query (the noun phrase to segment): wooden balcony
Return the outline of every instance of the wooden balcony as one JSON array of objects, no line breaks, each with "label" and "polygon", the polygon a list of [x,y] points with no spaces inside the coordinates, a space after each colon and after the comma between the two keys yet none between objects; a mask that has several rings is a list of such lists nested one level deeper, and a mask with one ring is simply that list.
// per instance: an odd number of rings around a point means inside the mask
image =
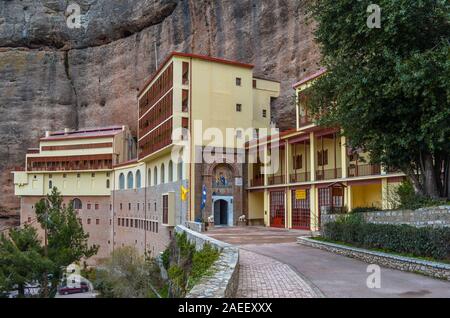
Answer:
[{"label": "wooden balcony", "polygon": [[342,178],[342,169],[340,168],[336,168],[334,169],[327,169],[323,170],[323,169],[316,170],[316,179],[317,181],[330,180]]},{"label": "wooden balcony", "polygon": [[268,178],[268,181],[269,185],[275,185],[284,184],[285,182],[285,177],[284,175],[281,175],[277,176],[272,176]]},{"label": "wooden balcony", "polygon": [[264,177],[262,176],[257,176],[259,177],[255,177],[251,180],[250,185],[251,183],[251,187],[259,187],[264,186]]},{"label": "wooden balcony", "polygon": [[292,183],[307,182],[311,180],[311,172],[307,171],[309,172],[297,172],[290,175],[290,182]]},{"label": "wooden balcony", "polygon": [[380,165],[367,164],[365,165],[354,165],[349,167],[348,170],[348,177],[358,177],[365,176],[380,175],[381,173],[381,169]]}]

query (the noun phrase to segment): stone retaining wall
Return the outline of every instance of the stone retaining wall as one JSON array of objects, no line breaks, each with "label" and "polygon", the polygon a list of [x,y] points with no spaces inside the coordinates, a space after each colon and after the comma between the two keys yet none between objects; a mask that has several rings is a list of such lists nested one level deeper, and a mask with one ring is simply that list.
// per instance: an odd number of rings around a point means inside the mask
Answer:
[{"label": "stone retaining wall", "polygon": [[223,242],[209,237],[205,235],[189,229],[183,226],[179,225],[175,228],[177,233],[185,232],[189,241],[195,245],[197,250],[201,250],[206,242],[207,242],[216,248],[221,252],[217,261],[212,266],[213,275],[202,278],[198,284],[186,295],[186,298],[232,298],[235,296],[238,285],[239,277],[239,252],[238,248]]},{"label": "stone retaining wall", "polygon": [[436,278],[450,280],[450,264],[434,262],[401,256],[385,253],[372,251],[354,247],[350,247],[333,243],[323,242],[304,237],[299,237],[297,241],[300,244],[319,249],[324,250],[363,261],[369,264],[375,264],[398,270],[417,273]]},{"label": "stone retaining wall", "polygon": [[[412,210],[384,211],[360,213],[367,222],[379,224],[405,224],[417,227],[433,226],[434,227],[450,227],[450,206],[441,206],[437,207],[422,208],[414,211]],[[322,213],[322,225],[336,220],[341,215],[337,214],[330,214]]]}]

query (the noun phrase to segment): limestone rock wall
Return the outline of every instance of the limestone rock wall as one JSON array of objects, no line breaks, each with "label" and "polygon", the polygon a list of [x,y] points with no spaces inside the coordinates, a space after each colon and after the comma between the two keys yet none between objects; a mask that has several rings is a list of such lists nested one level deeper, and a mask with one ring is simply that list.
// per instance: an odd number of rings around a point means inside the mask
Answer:
[{"label": "limestone rock wall", "polygon": [[[38,138],[47,130],[88,127],[113,124],[128,124],[135,132],[137,119],[136,98],[137,89],[169,52],[175,50],[217,56],[255,64],[255,74],[282,81],[282,97],[278,99],[273,110],[273,119],[282,129],[294,125],[292,84],[299,78],[319,69],[319,54],[312,35],[313,24],[307,23],[304,11],[304,0],[125,0],[118,1],[98,0],[5,0],[0,2],[0,185],[0,213],[16,212],[20,202],[14,198],[10,172],[14,166],[23,166],[26,148],[37,146]],[[66,7],[73,1],[81,6],[82,29],[69,29],[66,24]]]}]

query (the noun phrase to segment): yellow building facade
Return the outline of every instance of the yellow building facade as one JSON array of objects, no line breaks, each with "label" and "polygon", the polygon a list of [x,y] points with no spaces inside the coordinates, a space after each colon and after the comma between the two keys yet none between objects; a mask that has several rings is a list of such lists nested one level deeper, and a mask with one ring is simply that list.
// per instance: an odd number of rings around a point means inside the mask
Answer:
[{"label": "yellow building facade", "polygon": [[[262,220],[266,226],[317,231],[321,226],[321,213],[345,213],[357,208],[370,208],[388,209],[392,204],[394,191],[405,177],[402,173],[390,172],[378,165],[371,164],[370,155],[359,150],[350,148],[345,137],[341,137],[339,128],[333,129],[316,126],[309,118],[307,104],[307,89],[326,71],[322,70],[294,85],[296,96],[296,129],[284,132],[270,138],[260,140],[258,149],[254,146],[248,148],[249,157],[257,157],[260,152],[264,157],[248,165],[248,198],[250,219]],[[278,160],[277,169],[265,174],[264,166],[274,162],[274,158]]]}]

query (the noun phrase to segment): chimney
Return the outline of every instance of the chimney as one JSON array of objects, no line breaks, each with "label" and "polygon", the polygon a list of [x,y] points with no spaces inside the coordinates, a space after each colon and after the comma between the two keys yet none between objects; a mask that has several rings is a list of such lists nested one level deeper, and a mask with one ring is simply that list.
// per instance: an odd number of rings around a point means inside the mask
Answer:
[{"label": "chimney", "polygon": [[67,135],[70,133],[70,129],[68,128],[64,128],[64,134]]},{"label": "chimney", "polygon": [[49,131],[45,131],[45,138],[46,138],[50,137],[50,133],[52,132]]}]

